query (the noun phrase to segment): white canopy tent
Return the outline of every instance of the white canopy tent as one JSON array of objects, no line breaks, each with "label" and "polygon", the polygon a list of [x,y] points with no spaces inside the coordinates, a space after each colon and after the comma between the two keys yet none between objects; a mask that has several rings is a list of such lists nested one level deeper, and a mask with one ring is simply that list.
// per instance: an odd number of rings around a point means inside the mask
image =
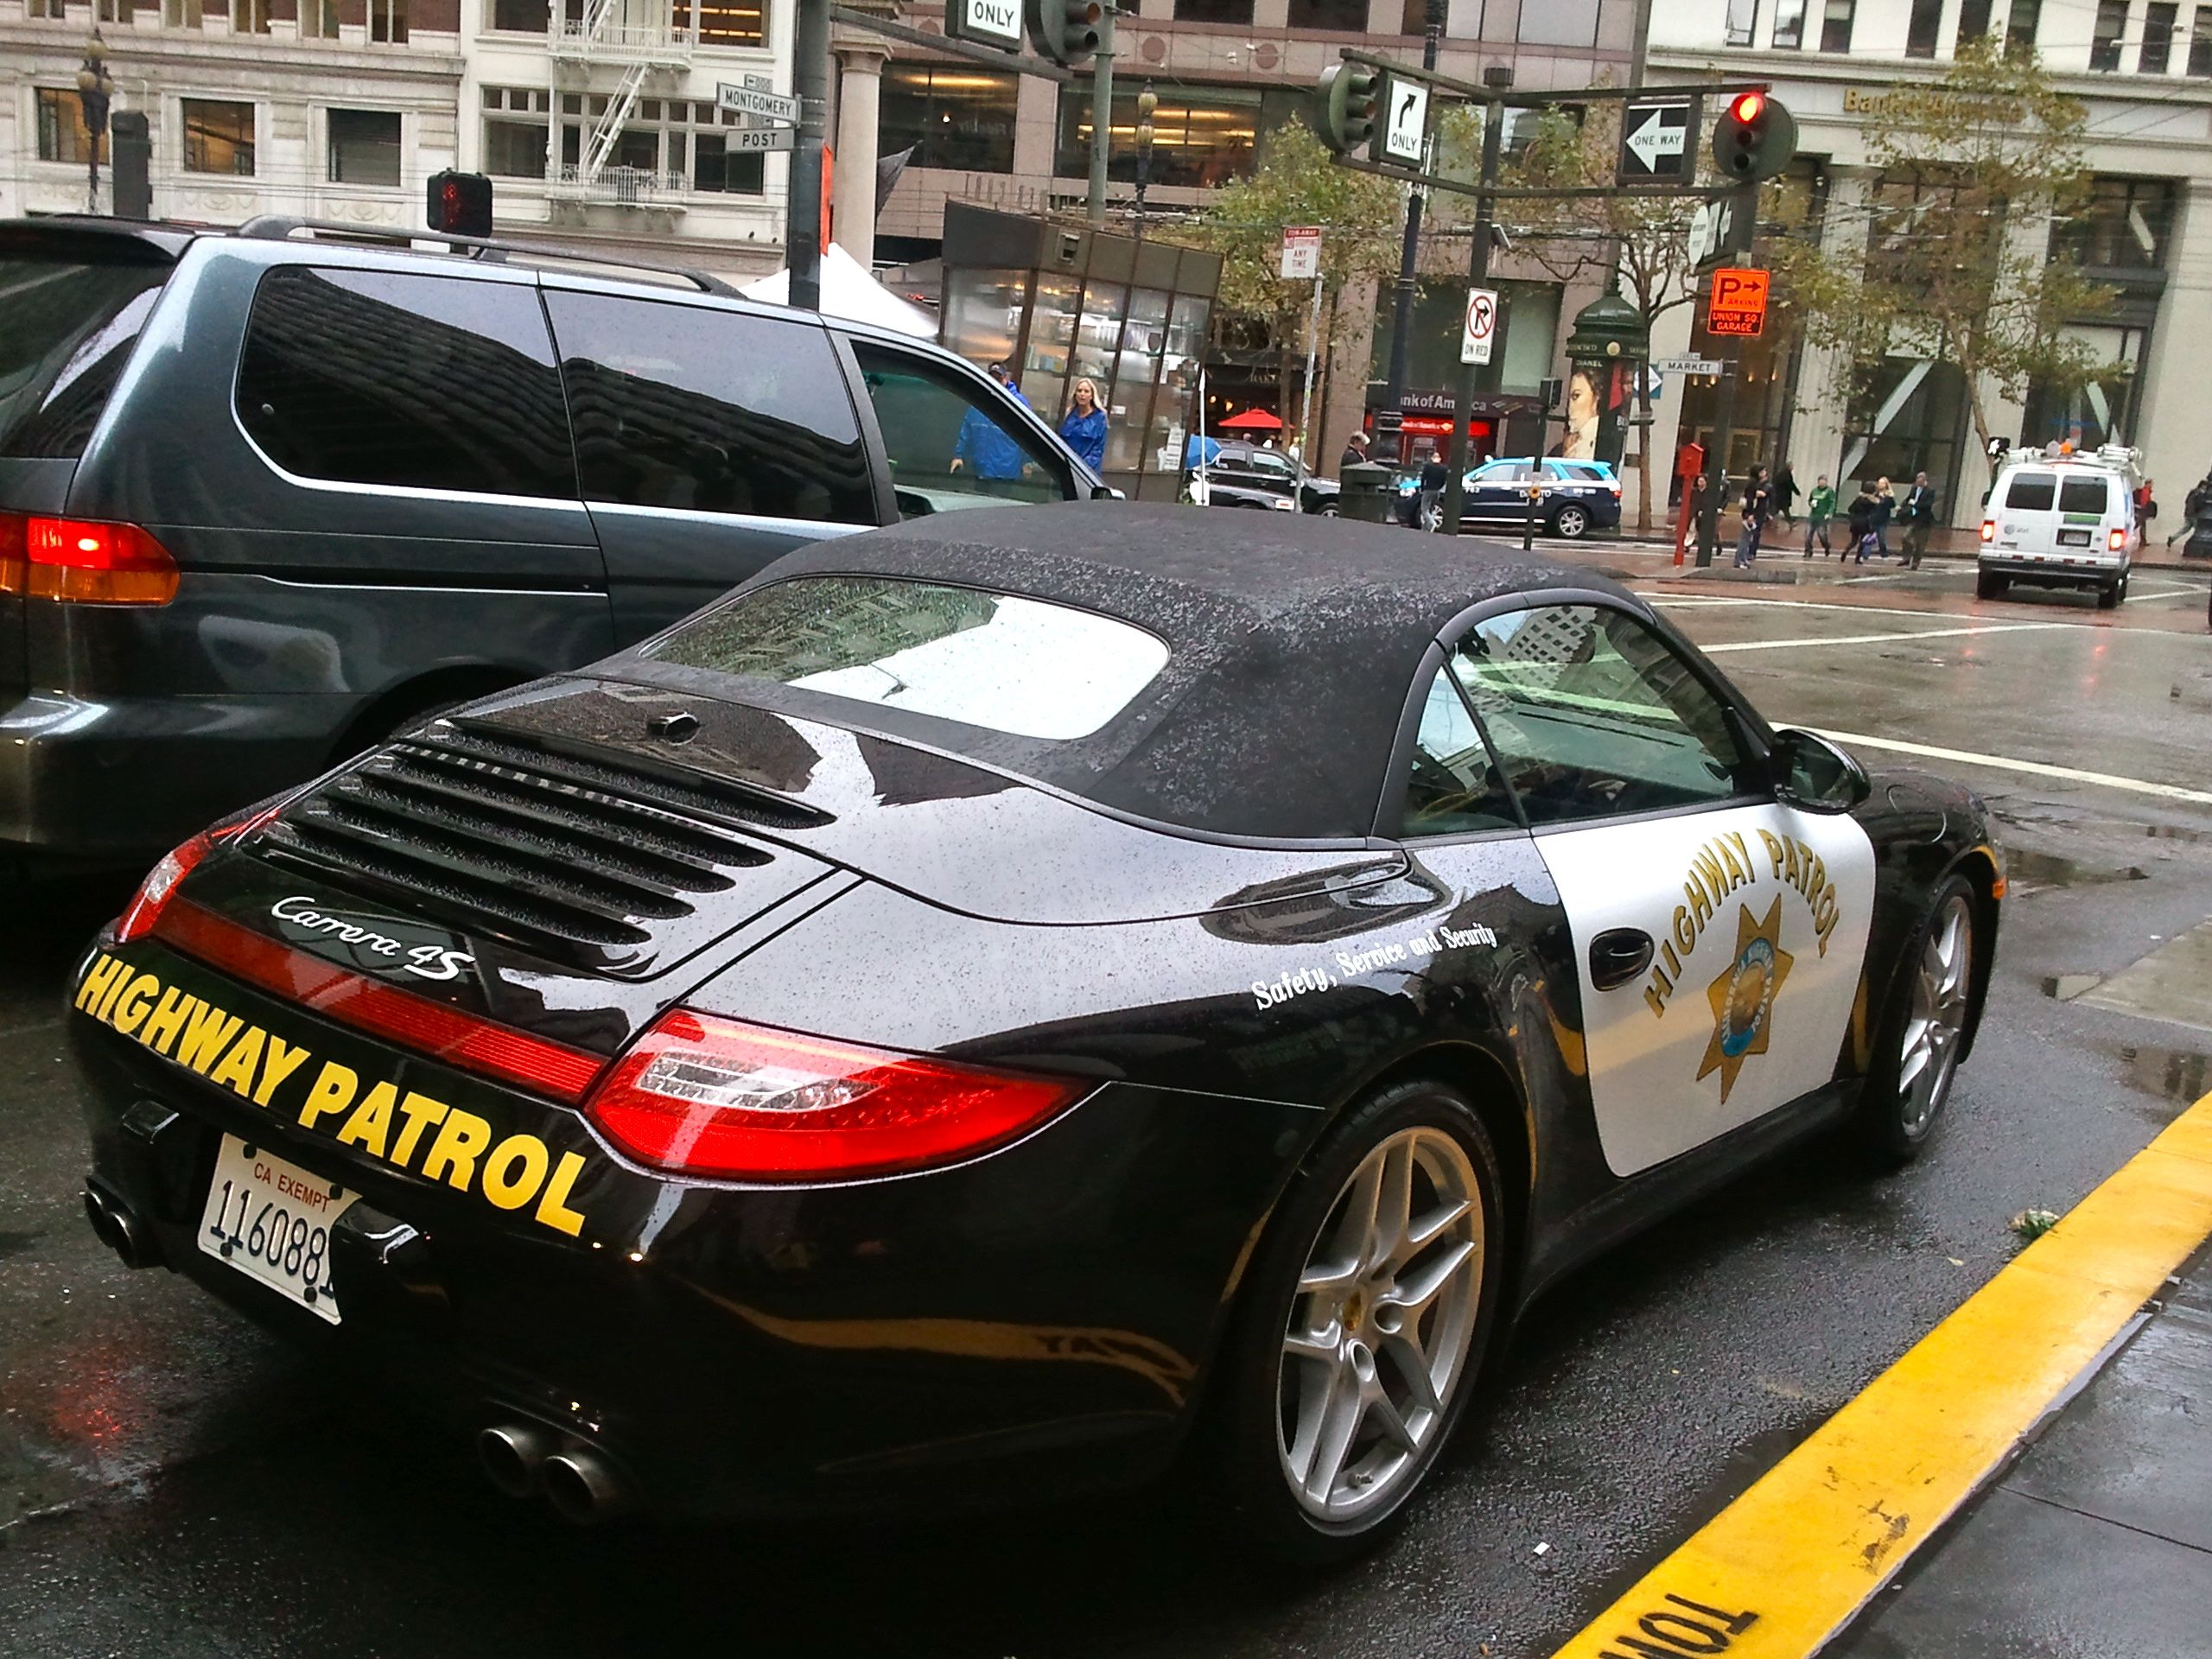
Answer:
[{"label": "white canopy tent", "polygon": [[[822,310],[828,315],[881,327],[918,338],[935,340],[938,333],[936,315],[887,290],[841,245],[831,243],[823,251],[821,273]],[[787,268],[741,287],[746,296],[766,302],[788,303],[790,274]]]}]

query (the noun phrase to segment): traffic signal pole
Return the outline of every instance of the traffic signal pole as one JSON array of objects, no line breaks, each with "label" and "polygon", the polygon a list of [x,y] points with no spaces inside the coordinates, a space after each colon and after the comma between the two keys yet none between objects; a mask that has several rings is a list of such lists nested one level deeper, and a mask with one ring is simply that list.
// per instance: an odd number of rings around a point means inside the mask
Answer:
[{"label": "traffic signal pole", "polygon": [[[1409,365],[1410,334],[1418,288],[1417,263],[1424,200],[1422,190],[1416,184],[1408,190],[1399,270],[1395,288],[1390,350],[1389,354],[1383,408],[1395,416],[1401,405]],[[1444,0],[1427,0],[1422,61],[1424,70],[1434,71],[1446,11]]]},{"label": "traffic signal pole", "polygon": [[[1489,272],[1495,199],[1491,191],[1497,181],[1501,161],[1504,105],[1495,96],[1484,103],[1482,156],[1469,262],[1469,288],[1484,287]],[[1461,528],[1471,421],[1479,365],[1471,363],[1461,365],[1448,458],[1448,473],[1443,505],[1443,531],[1457,537]]]},{"label": "traffic signal pole", "polygon": [[1109,3],[1103,7],[1096,25],[1097,38],[1092,74],[1092,130],[1086,213],[1087,223],[1092,230],[1103,230],[1106,222],[1108,168],[1110,150],[1115,54],[1115,7]]},{"label": "traffic signal pole", "polygon": [[[1699,543],[1696,563],[1701,569],[1713,565],[1719,539],[1718,524],[1727,488],[1726,456],[1731,441],[1743,350],[1741,340],[1731,336],[1722,348],[1721,371],[1716,389],[1713,423],[1702,477],[1702,499],[1699,510]],[[1754,239],[1759,186],[1755,182],[1737,188],[1728,198],[1729,223],[1722,250],[1726,256],[1748,253]]]},{"label": "traffic signal pole", "polygon": [[823,149],[827,142],[831,0],[798,0],[794,20],[792,92],[800,101],[800,115],[790,166],[785,238],[789,303],[793,308],[817,311],[821,308],[821,265],[823,255]]}]

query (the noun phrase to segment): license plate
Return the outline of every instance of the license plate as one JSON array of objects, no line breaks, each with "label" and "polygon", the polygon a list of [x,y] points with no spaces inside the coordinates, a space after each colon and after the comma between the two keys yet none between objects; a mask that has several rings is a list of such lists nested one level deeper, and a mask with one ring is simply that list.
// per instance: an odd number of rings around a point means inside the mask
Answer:
[{"label": "license plate", "polygon": [[219,1153],[199,1231],[200,1248],[335,1325],[341,1320],[339,1304],[329,1282],[330,1227],[360,1196],[226,1134]]},{"label": "license plate", "polygon": [[2057,534],[2056,539],[2058,545],[2087,548],[2091,544],[2091,536],[2088,531],[2072,531],[2062,530]]}]

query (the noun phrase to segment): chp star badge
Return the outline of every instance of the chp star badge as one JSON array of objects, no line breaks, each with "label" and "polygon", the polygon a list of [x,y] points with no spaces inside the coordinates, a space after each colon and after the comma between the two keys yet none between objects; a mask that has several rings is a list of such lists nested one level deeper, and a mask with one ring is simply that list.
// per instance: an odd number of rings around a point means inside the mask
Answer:
[{"label": "chp star badge", "polygon": [[1763,919],[1755,922],[1748,906],[1740,906],[1735,956],[1727,969],[1707,987],[1716,1026],[1696,1077],[1700,1080],[1718,1069],[1721,1077],[1721,1101],[1725,1103],[1746,1057],[1768,1052],[1772,1004],[1793,964],[1793,957],[1779,947],[1781,899],[1778,895]]}]

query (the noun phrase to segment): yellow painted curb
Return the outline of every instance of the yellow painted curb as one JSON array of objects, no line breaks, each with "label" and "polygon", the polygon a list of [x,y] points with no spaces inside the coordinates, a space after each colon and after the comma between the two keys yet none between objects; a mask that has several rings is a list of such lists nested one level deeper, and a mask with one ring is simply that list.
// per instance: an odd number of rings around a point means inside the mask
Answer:
[{"label": "yellow painted curb", "polygon": [[2212,1236],[2212,1094],[2196,1103],[1772,1470],[1557,1651],[1555,1659],[1662,1659],[1727,1652],[1748,1659],[1802,1659],[1818,1651],[2006,1459],[2021,1439],[2127,1326],[2146,1300]]}]

